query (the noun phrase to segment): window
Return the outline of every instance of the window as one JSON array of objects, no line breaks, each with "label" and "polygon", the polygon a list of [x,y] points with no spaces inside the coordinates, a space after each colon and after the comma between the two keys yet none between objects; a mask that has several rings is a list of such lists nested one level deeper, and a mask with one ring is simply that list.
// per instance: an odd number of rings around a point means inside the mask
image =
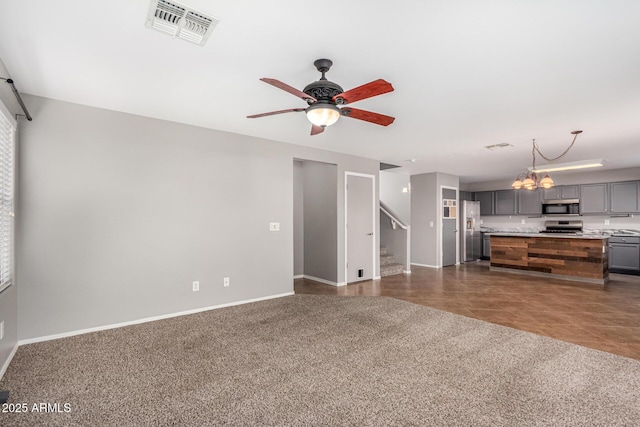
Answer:
[{"label": "window", "polygon": [[13,218],[14,172],[14,143],[16,124],[7,108],[0,101],[0,293],[12,284],[13,256],[13,235],[14,223]]}]

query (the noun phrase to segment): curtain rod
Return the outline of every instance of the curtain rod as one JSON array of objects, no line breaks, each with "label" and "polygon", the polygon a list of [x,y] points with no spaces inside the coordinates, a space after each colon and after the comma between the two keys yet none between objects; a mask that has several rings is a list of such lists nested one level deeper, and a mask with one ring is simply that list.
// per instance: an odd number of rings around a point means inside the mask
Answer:
[{"label": "curtain rod", "polygon": [[28,121],[32,121],[32,118],[27,109],[19,93],[16,88],[12,79],[8,78],[4,78],[0,77],[0,79],[5,80],[7,84],[9,84],[14,94],[24,113]]}]

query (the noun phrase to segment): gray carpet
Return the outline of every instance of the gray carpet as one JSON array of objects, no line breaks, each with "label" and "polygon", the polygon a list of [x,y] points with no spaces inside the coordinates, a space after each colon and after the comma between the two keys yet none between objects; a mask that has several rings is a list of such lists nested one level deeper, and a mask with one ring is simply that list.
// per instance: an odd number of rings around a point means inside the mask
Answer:
[{"label": "gray carpet", "polygon": [[[10,389],[12,403],[28,403],[28,413],[0,413],[0,426],[149,426],[254,425],[379,426],[408,425],[521,426],[538,425],[561,426],[637,426],[640,420],[640,362],[619,356],[389,298],[298,295],[20,347],[0,385],[0,389]],[[34,403],[58,403],[61,412],[30,412]]]}]

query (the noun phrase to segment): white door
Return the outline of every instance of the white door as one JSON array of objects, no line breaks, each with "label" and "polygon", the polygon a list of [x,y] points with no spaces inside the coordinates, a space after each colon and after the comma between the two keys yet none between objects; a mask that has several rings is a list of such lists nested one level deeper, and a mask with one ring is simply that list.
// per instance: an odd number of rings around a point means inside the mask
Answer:
[{"label": "white door", "polygon": [[347,283],[365,280],[370,280],[374,278],[375,258],[375,245],[376,237],[374,231],[375,217],[374,176],[346,172],[346,234],[346,279]]}]

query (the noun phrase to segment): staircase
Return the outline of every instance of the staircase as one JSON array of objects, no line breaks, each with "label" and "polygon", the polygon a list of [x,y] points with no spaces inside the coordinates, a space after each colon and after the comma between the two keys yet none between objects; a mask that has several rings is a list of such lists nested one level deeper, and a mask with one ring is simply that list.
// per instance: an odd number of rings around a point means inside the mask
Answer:
[{"label": "staircase", "polygon": [[404,269],[402,264],[396,262],[396,258],[393,254],[389,253],[385,247],[380,247],[380,276],[383,277],[394,275],[402,274]]}]

